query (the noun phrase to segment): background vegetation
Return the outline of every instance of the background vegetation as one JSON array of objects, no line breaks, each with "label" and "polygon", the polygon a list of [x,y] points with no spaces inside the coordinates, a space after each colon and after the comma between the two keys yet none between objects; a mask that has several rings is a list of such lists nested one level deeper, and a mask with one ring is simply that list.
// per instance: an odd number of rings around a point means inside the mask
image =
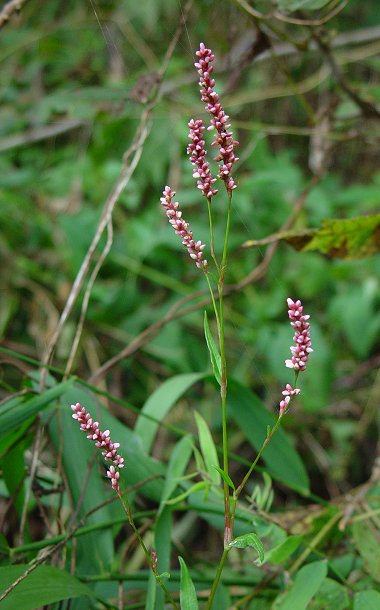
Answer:
[{"label": "background vegetation", "polygon": [[[3,591],[35,561],[40,565],[1,601],[1,608],[33,608],[55,603],[54,608],[164,608],[120,506],[114,501],[89,514],[114,494],[102,477],[105,472],[70,416],[69,404],[80,401],[100,416],[103,427],[109,427],[126,459],[125,484],[139,487],[132,492],[133,510],[146,544],[157,549],[161,571],[172,573],[167,585],[177,599],[180,554],[187,561],[200,599],[206,599],[222,547],[222,518],[218,498],[201,490],[167,506],[164,501],[189,489],[192,481],[177,478],[201,469],[190,455],[197,436],[194,409],[203,415],[220,447],[221,423],[217,389],[212,379],[203,333],[203,311],[210,306],[203,277],[185,255],[158,204],[165,183],[174,187],[195,235],[208,244],[207,208],[195,186],[186,152],[189,119],[202,114],[193,55],[201,40],[215,51],[217,87],[240,143],[225,302],[230,395],[231,477],[240,479],[262,442],[288,376],[284,364],[291,338],[286,313],[286,297],[300,298],[311,315],[314,353],[302,382],[302,392],[286,418],[285,432],[275,438],[247,490],[248,500],[237,524],[238,533],[254,529],[263,541],[267,555],[263,566],[256,566],[254,550],[232,552],[214,608],[360,609],[380,608],[378,415],[380,346],[380,204],[379,140],[380,128],[380,5],[376,0],[255,2],[216,0],[83,1],[31,0],[17,13],[9,1],[0,10],[0,140],[1,366],[0,447],[1,587]],[[217,249],[224,243],[224,202],[215,200]],[[171,471],[173,453],[182,438],[181,457],[188,455],[181,472]],[[176,483],[165,499],[162,494],[164,476]]]}]

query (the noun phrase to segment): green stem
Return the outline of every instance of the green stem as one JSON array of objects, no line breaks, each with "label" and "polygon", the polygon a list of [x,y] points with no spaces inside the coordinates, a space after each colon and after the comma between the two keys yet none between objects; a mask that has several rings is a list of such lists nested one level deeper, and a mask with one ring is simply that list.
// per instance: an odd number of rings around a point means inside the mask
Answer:
[{"label": "green stem", "polygon": [[[223,297],[224,280],[227,258],[230,223],[232,193],[228,193],[228,206],[225,236],[222,259],[218,283],[219,303],[219,319],[220,325],[219,342],[221,361],[221,388],[220,388],[222,412],[222,435],[223,457],[223,470],[228,476],[228,447],[227,424],[227,366],[225,350],[224,306]],[[225,480],[223,483],[224,496],[225,518],[224,544],[225,548],[231,541],[233,536],[231,518],[230,495],[228,484]]]},{"label": "green stem", "polygon": [[145,555],[155,577],[156,581],[163,591],[167,599],[172,605],[175,610],[181,610],[177,604],[163,582],[157,571],[157,569],[152,557],[147,548],[134,522],[130,506],[126,495],[125,494],[124,499],[119,491],[117,493],[120,500],[127,515],[129,523],[133,530]]},{"label": "green stem", "polygon": [[221,557],[218,568],[212,587],[208,600],[206,607],[206,610],[210,610],[214,599],[217,588],[219,584],[222,573],[227,556],[230,549],[229,548],[225,548]]},{"label": "green stem", "polygon": [[209,224],[210,230],[210,246],[211,256],[215,264],[218,274],[220,274],[220,269],[215,255],[214,238],[214,232],[212,216],[211,209],[211,198],[207,199],[208,207]]}]

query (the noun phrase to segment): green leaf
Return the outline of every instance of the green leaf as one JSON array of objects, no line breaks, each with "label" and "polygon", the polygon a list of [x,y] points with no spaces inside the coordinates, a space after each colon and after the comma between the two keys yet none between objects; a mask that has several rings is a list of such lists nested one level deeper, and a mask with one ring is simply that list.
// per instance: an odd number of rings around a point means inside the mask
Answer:
[{"label": "green leaf", "polygon": [[193,450],[192,437],[189,435],[182,438],[175,446],[171,453],[169,462],[167,468],[165,481],[162,492],[160,509],[161,511],[164,505],[178,485],[179,479],[183,474],[187,466]]},{"label": "green leaf", "polygon": [[380,593],[375,590],[368,590],[355,594],[354,599],[354,603],[353,610],[378,610],[380,607]]},{"label": "green leaf", "polygon": [[275,547],[269,550],[265,555],[265,562],[269,562],[275,564],[279,564],[283,563],[286,559],[294,553],[303,541],[303,536],[289,536],[288,538]]},{"label": "green leaf", "polygon": [[180,592],[180,604],[181,610],[198,610],[198,604],[196,592],[195,588],[185,562],[181,556],[179,556],[179,560],[181,569]]},{"label": "green leaf", "polygon": [[334,610],[346,610],[351,607],[350,600],[350,595],[345,587],[330,578],[326,578],[315,596],[307,606],[307,610],[325,610],[331,608]]},{"label": "green leaf", "polygon": [[205,337],[209,353],[214,375],[219,385],[221,385],[221,357],[210,330],[208,322],[207,312],[205,310],[204,315],[204,329]]},{"label": "green leaf", "polygon": [[305,566],[300,569],[295,578],[288,591],[281,595],[273,606],[273,610],[305,610],[312,597],[316,594],[326,577],[327,573],[327,560],[314,562]]},{"label": "green leaf", "polygon": [[206,373],[192,373],[178,375],[173,377],[161,384],[158,388],[146,401],[137,420],[135,427],[135,431],[141,438],[145,451],[149,453],[153,443],[156,432],[160,423],[165,417],[178,400],[189,388],[200,380],[206,377]]},{"label": "green leaf", "polygon": [[35,416],[41,411],[48,407],[73,385],[74,380],[70,379],[44,391],[44,392],[38,395],[26,396],[18,396],[3,403],[0,408],[0,437],[3,437],[9,431],[19,427],[26,420]]},{"label": "green leaf", "polygon": [[258,563],[261,564],[264,560],[264,549],[263,545],[261,541],[255,533],[249,533],[237,537],[229,543],[229,547],[238,548],[243,548],[252,547],[257,551],[259,559]]},{"label": "green leaf", "polygon": [[[12,590],[1,602],[1,610],[31,610],[49,604],[63,600],[83,596],[93,597],[94,595],[90,589],[76,578],[63,570],[49,566],[42,565],[38,567],[33,571]],[[0,568],[0,594],[5,590],[31,566],[26,565],[9,566]]]},{"label": "green leaf", "polygon": [[191,494],[196,491],[202,490],[207,488],[207,483],[204,481],[200,481],[191,486],[190,488],[183,493],[169,500],[166,500],[165,504],[170,505],[178,504],[179,503],[183,500],[185,499]]},{"label": "green leaf", "polygon": [[304,229],[279,232],[261,240],[249,240],[242,245],[247,248],[259,246],[279,241],[284,241],[300,252],[317,251],[330,257],[351,260],[367,257],[379,252],[380,248],[379,232],[380,228],[380,214],[373,214],[368,216],[345,219],[328,219],[323,222],[321,229]]},{"label": "green leaf", "polygon": [[235,486],[233,482],[229,476],[223,469],[218,466],[214,466],[215,468],[220,474],[223,479],[228,485],[231,488],[235,491],[236,490]]},{"label": "green leaf", "polygon": [[201,451],[205,462],[206,469],[211,481],[218,485],[220,484],[220,476],[217,468],[219,465],[219,461],[215,445],[211,433],[207,424],[203,417],[199,413],[195,411],[194,414],[198,430],[198,434]]},{"label": "green leaf", "polygon": [[[268,423],[273,426],[275,421],[264,405],[254,393],[235,380],[229,379],[227,401],[230,415],[234,418],[241,429],[254,448],[259,451],[266,437],[266,432]],[[305,495],[309,494],[309,480],[303,462],[294,448],[284,430],[279,428],[265,449],[263,457],[268,472],[274,479],[279,480],[294,489]]]},{"label": "green leaf", "polygon": [[365,569],[366,571],[375,581],[380,582],[380,563],[379,542],[374,533],[370,523],[364,521],[360,521],[353,524],[353,534],[355,545],[363,560]]}]

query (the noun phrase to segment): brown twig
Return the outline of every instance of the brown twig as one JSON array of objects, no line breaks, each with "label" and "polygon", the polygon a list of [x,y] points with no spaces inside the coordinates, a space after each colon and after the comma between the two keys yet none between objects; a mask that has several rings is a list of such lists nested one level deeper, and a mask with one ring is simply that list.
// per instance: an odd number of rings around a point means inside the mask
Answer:
[{"label": "brown twig", "polygon": [[333,54],[329,45],[318,32],[314,29],[312,36],[331,69],[333,75],[341,89],[350,97],[363,112],[364,116],[380,118],[380,111],[372,104],[360,96],[351,86],[344,77],[342,71]]},{"label": "brown twig", "polygon": [[0,28],[4,26],[15,12],[19,12],[23,6],[28,0],[11,0],[1,9],[0,14]]}]

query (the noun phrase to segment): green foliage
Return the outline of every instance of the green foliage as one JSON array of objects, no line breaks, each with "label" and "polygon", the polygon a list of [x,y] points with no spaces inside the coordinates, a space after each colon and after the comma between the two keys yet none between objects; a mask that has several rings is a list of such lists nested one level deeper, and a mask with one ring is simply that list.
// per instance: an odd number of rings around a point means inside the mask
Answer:
[{"label": "green foliage", "polygon": [[[1,603],[2,607],[6,610],[17,610],[21,608],[27,610],[31,610],[41,607],[41,604],[51,604],[57,601],[75,598],[85,596],[90,597],[94,597],[94,593],[85,585],[76,578],[65,571],[51,566],[41,565],[34,569]],[[0,594],[18,578],[22,576],[29,566],[26,564],[16,566],[0,567]]]}]

